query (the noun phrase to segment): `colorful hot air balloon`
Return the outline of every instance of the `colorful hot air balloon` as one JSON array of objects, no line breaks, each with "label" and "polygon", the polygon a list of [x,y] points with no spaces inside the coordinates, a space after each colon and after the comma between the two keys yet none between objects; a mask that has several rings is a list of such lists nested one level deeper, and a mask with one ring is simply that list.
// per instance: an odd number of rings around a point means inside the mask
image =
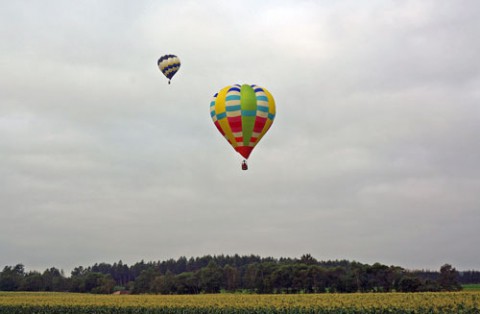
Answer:
[{"label": "colorful hot air balloon", "polygon": [[177,56],[169,54],[170,55],[165,55],[158,59],[157,65],[162,72],[169,80],[169,85],[170,81],[177,72],[179,69],[181,64],[179,59]]},{"label": "colorful hot air balloon", "polygon": [[266,133],[272,125],[276,113],[275,104],[273,97],[268,90],[262,87],[254,85],[239,85],[234,85],[225,87],[215,94],[210,104],[210,108],[211,118],[219,131],[236,151],[245,158],[242,169],[246,170],[246,159],[248,159],[255,146]]}]

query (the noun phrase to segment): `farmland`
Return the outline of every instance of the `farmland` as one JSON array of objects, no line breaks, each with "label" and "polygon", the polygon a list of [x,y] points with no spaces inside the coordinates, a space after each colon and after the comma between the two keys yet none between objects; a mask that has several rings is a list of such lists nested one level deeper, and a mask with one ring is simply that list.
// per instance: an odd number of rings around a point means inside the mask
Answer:
[{"label": "farmland", "polygon": [[146,313],[152,314],[167,313],[295,313],[398,313],[480,313],[480,291],[467,291],[463,292],[391,293],[318,294],[272,295],[240,294],[165,295],[103,295],[68,293],[24,292],[0,292],[0,314],[22,314],[27,313],[48,314],[73,313],[77,314],[100,313],[108,314],[113,313],[123,314]]},{"label": "farmland", "polygon": [[480,284],[464,284],[466,285],[462,285],[462,289],[466,291],[479,291],[480,293]]}]

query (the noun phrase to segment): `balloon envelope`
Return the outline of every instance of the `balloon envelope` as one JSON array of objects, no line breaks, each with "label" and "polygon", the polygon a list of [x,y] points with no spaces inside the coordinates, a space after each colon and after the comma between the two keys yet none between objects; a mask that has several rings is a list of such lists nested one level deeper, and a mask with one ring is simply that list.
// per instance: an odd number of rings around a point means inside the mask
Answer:
[{"label": "balloon envelope", "polygon": [[254,148],[272,125],[276,112],[275,103],[273,97],[268,90],[260,86],[243,84],[244,85],[234,84],[236,85],[226,86],[213,96],[210,105],[210,111],[212,120],[219,131],[236,151],[247,160]]},{"label": "balloon envelope", "polygon": [[162,73],[169,79],[169,82],[177,72],[179,70],[181,63],[178,57],[174,55],[170,54],[160,57],[157,63],[157,64]]}]

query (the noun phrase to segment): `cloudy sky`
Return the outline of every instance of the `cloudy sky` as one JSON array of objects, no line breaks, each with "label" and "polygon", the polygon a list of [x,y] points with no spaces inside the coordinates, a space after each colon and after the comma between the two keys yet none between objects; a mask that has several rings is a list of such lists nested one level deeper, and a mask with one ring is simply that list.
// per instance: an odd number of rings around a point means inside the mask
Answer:
[{"label": "cloudy sky", "polygon": [[[252,254],[276,257],[299,257],[307,252],[319,260],[338,259],[437,270],[446,262],[461,270],[480,269],[480,147],[479,143],[480,125],[480,1],[467,1],[356,1],[143,1],[4,1],[0,15],[0,268],[22,262],[28,270],[63,269],[68,274],[76,266],[90,266],[98,262],[133,262],[219,254]],[[209,108],[211,97],[222,88],[235,83],[257,84],[268,89],[276,99],[277,113],[273,126],[249,158],[249,171],[240,170],[241,156],[232,149],[211,122]],[[178,55],[183,64],[170,86],[155,64],[160,56],[171,53]]]}]

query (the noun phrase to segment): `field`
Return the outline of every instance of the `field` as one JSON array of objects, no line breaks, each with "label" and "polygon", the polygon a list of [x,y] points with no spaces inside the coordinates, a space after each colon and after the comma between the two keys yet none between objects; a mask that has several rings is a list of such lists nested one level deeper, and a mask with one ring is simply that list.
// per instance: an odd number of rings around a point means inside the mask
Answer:
[{"label": "field", "polygon": [[480,291],[480,284],[464,284],[466,285],[462,285],[463,290],[468,291]]},{"label": "field", "polygon": [[205,314],[216,313],[262,313],[266,314],[275,313],[327,313],[331,314],[374,313],[480,313],[480,291],[467,291],[463,292],[425,293],[387,293],[323,294],[271,295],[233,294],[175,295],[102,295],[63,293],[0,292],[0,314],[132,314],[152,314],[201,313]]}]

